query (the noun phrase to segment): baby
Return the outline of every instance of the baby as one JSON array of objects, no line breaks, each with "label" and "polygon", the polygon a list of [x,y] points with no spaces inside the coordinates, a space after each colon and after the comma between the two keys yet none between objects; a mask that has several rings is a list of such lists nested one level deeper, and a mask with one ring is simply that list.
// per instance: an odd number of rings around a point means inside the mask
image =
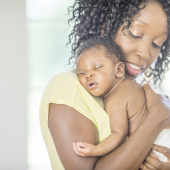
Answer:
[{"label": "baby", "polygon": [[[122,52],[118,46],[111,40],[103,38],[96,39],[91,39],[84,42],[77,52],[76,67],[76,72],[80,82],[85,89],[91,94],[95,96],[103,96],[105,109],[108,114],[110,120],[111,134],[103,141],[96,146],[88,143],[83,142],[79,142],[73,143],[73,148],[76,153],[81,156],[101,156],[106,154],[117,148],[136,128],[140,125],[147,115],[147,108],[146,104],[145,95],[142,86],[133,81],[129,79],[125,79],[125,66],[123,62],[123,56]],[[169,139],[170,142],[170,135],[168,135]],[[161,161],[166,161],[166,156],[165,159]]]}]

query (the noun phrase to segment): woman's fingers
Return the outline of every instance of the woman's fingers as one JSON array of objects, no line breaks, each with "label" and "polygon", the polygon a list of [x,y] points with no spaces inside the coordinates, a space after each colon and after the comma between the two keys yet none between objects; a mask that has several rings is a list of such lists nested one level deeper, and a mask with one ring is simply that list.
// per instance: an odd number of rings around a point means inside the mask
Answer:
[{"label": "woman's fingers", "polygon": [[158,170],[158,169],[154,167],[147,162],[144,162],[145,169],[146,168],[152,170]]},{"label": "woman's fingers", "polygon": [[164,128],[170,126],[170,103],[166,97],[155,93],[152,89],[149,84],[145,84],[143,87],[145,93],[147,105],[148,110],[148,114],[149,118],[152,118],[152,121],[155,122],[161,123],[163,129]]},{"label": "woman's fingers", "polygon": [[156,153],[151,150],[149,154],[149,156],[150,156],[155,159],[159,160],[158,156],[155,154]]},{"label": "woman's fingers", "polygon": [[[170,170],[170,165],[169,161],[165,163],[160,161],[157,156],[156,156],[154,152],[151,151],[147,157],[144,163],[145,167],[144,165],[145,170],[147,168],[155,170]],[[164,151],[167,149],[163,147],[160,147],[158,144],[157,147],[155,145],[154,150],[162,153],[164,152],[164,153],[167,152],[167,151]],[[169,151],[169,149],[167,147],[168,151],[168,153]],[[169,156],[169,152],[168,154]]]},{"label": "woman's fingers", "polygon": [[152,93],[150,94],[155,93],[152,89],[148,83],[146,83],[143,87],[143,88],[145,92],[150,91],[147,93],[149,96],[149,93]]},{"label": "woman's fingers", "polygon": [[148,157],[146,158],[144,164],[151,169],[156,170],[161,169],[161,167],[162,163],[157,159],[154,158],[150,156],[146,156]]},{"label": "woman's fingers", "polygon": [[143,88],[145,92],[147,103],[147,108],[150,109],[151,109],[152,106],[156,104],[154,103],[158,101],[156,100],[161,100],[157,98],[160,98],[158,94],[156,94],[150,86],[149,84],[145,84],[143,87]]},{"label": "woman's fingers", "polygon": [[153,170],[157,170],[158,169],[154,166],[156,162],[155,161],[155,160],[159,160],[159,158],[155,155],[156,154],[152,151],[151,150],[145,161],[143,164],[148,168]]},{"label": "woman's fingers", "polygon": [[170,163],[170,149],[169,148],[158,145],[155,144],[153,148],[153,150],[159,152],[163,154],[167,157],[167,163]]},{"label": "woman's fingers", "polygon": [[141,165],[140,170],[149,170],[151,169],[144,164],[142,164],[142,167]]}]

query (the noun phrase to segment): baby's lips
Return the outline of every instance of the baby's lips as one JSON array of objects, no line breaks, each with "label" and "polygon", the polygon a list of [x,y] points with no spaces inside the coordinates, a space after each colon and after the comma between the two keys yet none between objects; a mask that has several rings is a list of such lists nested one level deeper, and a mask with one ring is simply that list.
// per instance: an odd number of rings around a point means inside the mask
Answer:
[{"label": "baby's lips", "polygon": [[94,81],[91,80],[87,82],[87,88],[88,88],[92,85],[90,84],[94,84]]}]

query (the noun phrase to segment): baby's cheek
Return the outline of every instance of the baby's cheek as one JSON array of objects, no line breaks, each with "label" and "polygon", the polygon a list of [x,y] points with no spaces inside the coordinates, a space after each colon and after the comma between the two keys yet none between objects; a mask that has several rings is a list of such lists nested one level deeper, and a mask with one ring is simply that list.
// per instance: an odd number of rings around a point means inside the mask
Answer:
[{"label": "baby's cheek", "polygon": [[80,84],[84,87],[85,87],[85,81],[81,76],[79,79]]}]

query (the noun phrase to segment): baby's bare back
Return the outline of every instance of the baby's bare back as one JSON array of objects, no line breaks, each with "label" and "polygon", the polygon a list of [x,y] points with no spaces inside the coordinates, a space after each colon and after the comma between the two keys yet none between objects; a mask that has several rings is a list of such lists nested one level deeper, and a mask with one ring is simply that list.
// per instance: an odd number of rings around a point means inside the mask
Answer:
[{"label": "baby's bare back", "polygon": [[[109,99],[105,105],[108,107],[116,107],[125,108],[126,110],[125,114],[127,114],[128,122],[128,126],[129,130],[128,131],[128,135],[132,134],[135,129],[140,125],[145,118],[147,114],[147,110],[146,103],[145,94],[143,89],[142,86],[132,80],[126,79],[118,85],[112,94],[112,95]],[[118,105],[114,106],[114,101],[120,101]],[[106,110],[107,112],[107,109]]]},{"label": "baby's bare back", "polygon": [[140,125],[147,115],[146,99],[144,91],[142,87],[142,86],[135,82],[131,80],[126,79],[122,84],[122,87],[119,87],[125,89],[124,93],[126,93],[126,99],[128,103],[127,106],[127,110],[129,126],[129,135],[132,134],[135,129]]}]

